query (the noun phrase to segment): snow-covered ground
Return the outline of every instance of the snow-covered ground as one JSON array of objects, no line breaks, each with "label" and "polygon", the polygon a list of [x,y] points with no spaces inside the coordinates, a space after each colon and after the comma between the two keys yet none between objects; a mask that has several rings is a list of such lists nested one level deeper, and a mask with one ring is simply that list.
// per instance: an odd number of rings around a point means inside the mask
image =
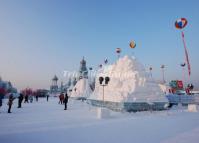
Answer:
[{"label": "snow-covered ground", "polygon": [[7,109],[6,101],[5,100],[3,106],[0,110],[0,143],[76,143],[122,143],[120,142],[129,143],[136,143],[140,142],[147,143],[172,143],[176,142],[185,143],[196,143],[199,139],[199,112],[189,112],[183,107],[173,109],[168,111],[148,112],[127,113],[113,112],[111,111],[110,117],[102,119],[97,118],[96,108],[89,105],[84,102],[79,101],[69,100],[69,106],[67,111],[65,111],[63,105],[58,105],[58,98],[51,97],[47,103],[45,99],[39,99],[39,102],[36,102],[27,104],[23,104],[21,109],[16,108],[17,104],[15,100],[11,115],[6,113]]}]

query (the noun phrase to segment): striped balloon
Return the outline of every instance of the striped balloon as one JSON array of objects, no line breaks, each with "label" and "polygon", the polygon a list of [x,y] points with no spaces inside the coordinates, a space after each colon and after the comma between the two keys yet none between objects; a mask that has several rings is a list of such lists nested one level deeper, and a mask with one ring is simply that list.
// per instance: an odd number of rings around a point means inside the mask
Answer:
[{"label": "striped balloon", "polygon": [[188,22],[187,22],[186,18],[181,18],[177,20],[176,19],[175,26],[177,29],[182,29],[186,26]]}]

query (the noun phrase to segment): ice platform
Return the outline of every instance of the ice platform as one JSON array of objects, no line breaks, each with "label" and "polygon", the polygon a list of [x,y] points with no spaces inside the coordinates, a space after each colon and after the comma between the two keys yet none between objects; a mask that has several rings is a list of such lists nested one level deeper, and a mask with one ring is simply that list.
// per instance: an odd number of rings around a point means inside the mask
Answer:
[{"label": "ice platform", "polygon": [[105,107],[115,111],[125,111],[129,112],[146,111],[155,111],[166,110],[169,104],[167,103],[169,102],[150,102],[152,103],[144,102],[114,102],[110,101],[94,100],[90,99],[86,101],[88,102],[88,103],[94,106],[101,107]]}]

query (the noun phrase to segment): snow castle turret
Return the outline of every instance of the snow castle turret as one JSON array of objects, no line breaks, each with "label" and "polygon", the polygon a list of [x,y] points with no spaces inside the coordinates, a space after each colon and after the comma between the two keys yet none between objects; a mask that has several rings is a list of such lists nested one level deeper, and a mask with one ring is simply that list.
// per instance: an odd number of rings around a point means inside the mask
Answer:
[{"label": "snow castle turret", "polygon": [[86,65],[86,60],[84,58],[83,56],[83,58],[80,62],[79,76],[79,79],[86,78],[88,78],[88,71]]},{"label": "snow castle turret", "polygon": [[58,87],[57,80],[58,82],[58,77],[55,75],[52,79],[52,85],[50,87],[50,92],[53,93],[57,93],[58,91]]}]

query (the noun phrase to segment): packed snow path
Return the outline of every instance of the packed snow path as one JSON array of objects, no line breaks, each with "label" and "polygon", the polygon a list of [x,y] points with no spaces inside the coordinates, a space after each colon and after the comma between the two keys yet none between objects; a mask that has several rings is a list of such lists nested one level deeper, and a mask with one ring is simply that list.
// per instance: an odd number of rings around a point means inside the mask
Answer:
[{"label": "packed snow path", "polygon": [[103,143],[122,143],[120,142],[129,143],[135,142],[152,143],[161,143],[159,142],[168,143],[176,142],[187,143],[198,142],[199,138],[199,112],[193,113],[187,112],[185,108],[178,108],[167,111],[151,112],[127,113],[111,112],[110,118],[102,119],[97,118],[96,108],[89,105],[84,102],[69,100],[68,111],[63,110],[65,105],[58,105],[58,98],[50,98],[48,103],[45,99],[39,99],[39,102],[35,102],[27,104],[23,104],[21,109],[16,108],[17,106],[17,99],[14,103],[11,114],[6,113],[7,109],[6,100],[4,100],[3,108],[0,108],[0,143],[53,143],[57,142],[62,143]]}]

